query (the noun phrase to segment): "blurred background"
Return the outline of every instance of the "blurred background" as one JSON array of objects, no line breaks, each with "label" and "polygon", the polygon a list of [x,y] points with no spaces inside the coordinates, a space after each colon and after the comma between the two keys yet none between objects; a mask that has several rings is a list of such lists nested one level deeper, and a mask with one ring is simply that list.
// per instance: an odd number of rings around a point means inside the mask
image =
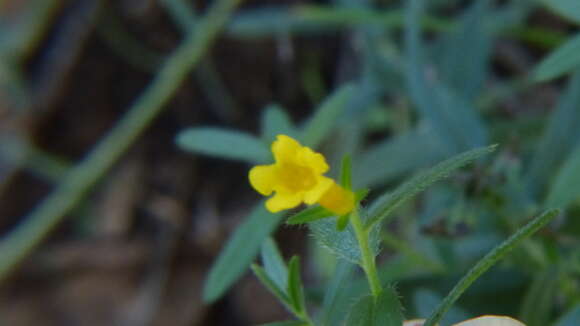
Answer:
[{"label": "blurred background", "polygon": [[[227,240],[260,199],[247,183],[248,159],[209,149],[214,144],[176,144],[176,136],[193,127],[217,127],[255,138],[268,148],[268,114],[277,114],[298,129],[346,85],[351,89],[339,115],[324,118],[319,130],[328,129],[318,148],[335,163],[345,151],[353,154],[355,184],[373,187],[372,199],[413,172],[466,149],[493,143],[501,145],[490,158],[444,182],[403,208],[384,236],[382,261],[391,281],[398,283],[408,317],[424,317],[474,261],[545,206],[568,207],[555,226],[529,241],[521,252],[483,278],[454,313],[457,320],[486,313],[509,314],[523,319],[530,326],[549,325],[567,315],[572,325],[580,325],[580,213],[575,180],[580,174],[577,144],[580,134],[580,74],[569,76],[578,66],[579,41],[572,44],[580,22],[580,8],[575,0],[431,1],[421,14],[405,1],[374,0],[254,0],[238,1],[168,0],[0,0],[0,325],[249,325],[288,318],[288,314],[248,272],[225,295],[211,304],[203,303],[201,294],[208,271]],[[314,246],[305,228],[281,226],[275,234],[284,256],[301,253],[312,308],[322,301],[322,284],[332,277],[336,259]],[[573,48],[551,62],[541,61],[563,45]],[[99,145],[98,156],[88,154]]]}]

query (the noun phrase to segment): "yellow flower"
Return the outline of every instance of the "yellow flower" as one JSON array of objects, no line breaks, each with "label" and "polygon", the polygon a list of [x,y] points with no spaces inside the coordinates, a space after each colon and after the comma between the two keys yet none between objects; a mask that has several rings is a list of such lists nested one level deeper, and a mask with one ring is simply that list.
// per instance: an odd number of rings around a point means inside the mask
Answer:
[{"label": "yellow flower", "polygon": [[[524,326],[526,325],[510,317],[504,316],[498,316],[486,315],[471,319],[454,325],[452,326]],[[403,326],[422,326],[425,320],[421,319],[416,319],[414,320],[406,321]]]},{"label": "yellow flower", "polygon": [[350,212],[354,207],[354,195],[352,191],[342,188],[334,180],[323,175],[330,169],[323,155],[315,152],[311,149],[302,145],[292,138],[285,135],[278,135],[276,140],[272,144],[271,148],[276,163],[269,165],[261,165],[253,167],[249,173],[249,179],[253,188],[263,195],[268,196],[275,192],[275,195],[266,201],[266,208],[272,212],[293,208],[304,202],[309,205],[317,203],[338,215],[343,215]]}]

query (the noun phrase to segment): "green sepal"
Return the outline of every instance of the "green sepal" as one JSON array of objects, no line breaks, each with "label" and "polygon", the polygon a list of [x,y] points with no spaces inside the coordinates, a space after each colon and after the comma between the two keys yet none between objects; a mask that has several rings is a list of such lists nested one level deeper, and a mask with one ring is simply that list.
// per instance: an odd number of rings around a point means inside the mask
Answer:
[{"label": "green sepal", "polygon": [[350,213],[349,213],[342,215],[337,218],[337,230],[340,231],[344,231],[348,225],[348,224],[350,220]]}]

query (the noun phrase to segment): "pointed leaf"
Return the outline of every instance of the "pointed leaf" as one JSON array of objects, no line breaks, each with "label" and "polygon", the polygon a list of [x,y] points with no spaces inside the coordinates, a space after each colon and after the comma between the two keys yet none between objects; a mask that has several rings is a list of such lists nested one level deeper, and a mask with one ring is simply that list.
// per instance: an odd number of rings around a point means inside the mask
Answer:
[{"label": "pointed leaf", "polygon": [[291,225],[298,224],[303,224],[330,217],[335,216],[334,212],[331,212],[325,208],[320,206],[314,206],[303,210],[289,218],[286,223]]},{"label": "pointed leaf", "polygon": [[468,164],[481,157],[494,151],[497,146],[493,145],[491,146],[474,149],[455,156],[440,163],[434,167],[415,176],[392,192],[382,196],[371,206],[369,214],[370,218],[368,222],[369,225],[376,223],[384,219],[395,209],[405,201],[408,200],[424,190],[429,186],[436,182],[449,176],[450,173]]},{"label": "pointed leaf", "polygon": [[580,56],[577,55],[580,53],[580,34],[576,34],[576,36],[572,37],[542,60],[538,66],[534,69],[534,79],[537,81],[547,81],[551,79],[559,77],[567,73],[571,73],[580,66]]},{"label": "pointed leaf", "polygon": [[343,113],[346,106],[354,93],[354,87],[349,84],[344,86],[343,86],[327,98],[316,111],[310,120],[305,125],[302,133],[304,144],[309,147],[316,148],[333,129],[339,116]]},{"label": "pointed leaf", "polygon": [[271,160],[271,155],[267,147],[262,141],[255,137],[248,134],[237,131],[218,128],[203,127],[205,128],[190,128],[180,132],[177,137],[176,142],[183,149],[197,154],[201,154],[218,157],[226,159],[238,160],[253,163],[263,163]]},{"label": "pointed leaf", "polygon": [[234,234],[230,237],[211,268],[203,290],[203,300],[208,303],[213,302],[221,297],[242,275],[247,269],[258,253],[261,245],[268,236],[276,227],[284,215],[280,213],[269,213],[264,207],[264,203],[260,202],[244,222],[235,230]]},{"label": "pointed leaf", "polygon": [[281,289],[286,289],[287,285],[288,273],[287,267],[284,261],[274,240],[271,237],[266,240],[262,246],[261,253],[262,262],[266,273],[273,282]]},{"label": "pointed leaf", "polygon": [[340,183],[343,188],[350,190],[352,189],[352,172],[351,159],[350,155],[345,155],[342,160],[341,168]]},{"label": "pointed leaf", "polygon": [[305,301],[303,287],[300,275],[300,264],[298,256],[293,256],[290,261],[289,264],[288,287],[287,292],[289,296],[290,303],[296,312],[300,313],[305,311]]},{"label": "pointed leaf", "polygon": [[252,263],[251,268],[256,276],[264,286],[274,294],[278,300],[285,305],[290,306],[292,305],[288,296],[283,289],[279,288],[277,284],[269,277],[264,269],[258,265]]}]

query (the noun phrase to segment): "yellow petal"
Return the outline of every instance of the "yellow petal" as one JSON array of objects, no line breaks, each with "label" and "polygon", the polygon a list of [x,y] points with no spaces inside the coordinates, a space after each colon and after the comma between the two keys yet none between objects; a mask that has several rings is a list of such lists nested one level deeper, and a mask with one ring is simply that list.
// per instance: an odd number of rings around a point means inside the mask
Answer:
[{"label": "yellow petal", "polygon": [[259,165],[252,168],[249,173],[249,179],[251,186],[261,194],[266,196],[270,195],[273,191],[276,184],[278,183],[276,169],[275,165]]},{"label": "yellow petal", "polygon": [[353,192],[345,189],[335,183],[334,183],[325,194],[321,197],[319,201],[320,205],[333,212],[339,215],[343,215],[350,212],[354,209],[355,200]]},{"label": "yellow petal", "polygon": [[319,201],[322,196],[333,186],[334,180],[320,175],[317,179],[317,184],[311,189],[305,193],[304,198],[304,202],[309,205],[311,205]]},{"label": "yellow petal", "polygon": [[295,162],[296,158],[296,154],[302,147],[297,141],[290,137],[285,135],[279,134],[281,135],[277,135],[277,139],[272,143],[271,149],[273,153],[276,163],[280,163],[284,162],[288,163]]},{"label": "yellow petal", "polygon": [[302,147],[297,151],[297,155],[296,160],[300,165],[305,166],[309,168],[316,174],[322,174],[328,171],[329,167],[323,155],[315,152],[311,149],[307,147]]},{"label": "yellow petal", "polygon": [[302,201],[303,197],[303,193],[294,193],[280,192],[276,192],[276,194],[272,197],[266,201],[266,207],[269,211],[274,213],[283,210],[293,208],[299,205]]},{"label": "yellow petal", "polygon": [[506,316],[496,316],[486,315],[488,316],[483,316],[468,320],[454,325],[455,326],[524,326],[526,325],[516,320]]}]

